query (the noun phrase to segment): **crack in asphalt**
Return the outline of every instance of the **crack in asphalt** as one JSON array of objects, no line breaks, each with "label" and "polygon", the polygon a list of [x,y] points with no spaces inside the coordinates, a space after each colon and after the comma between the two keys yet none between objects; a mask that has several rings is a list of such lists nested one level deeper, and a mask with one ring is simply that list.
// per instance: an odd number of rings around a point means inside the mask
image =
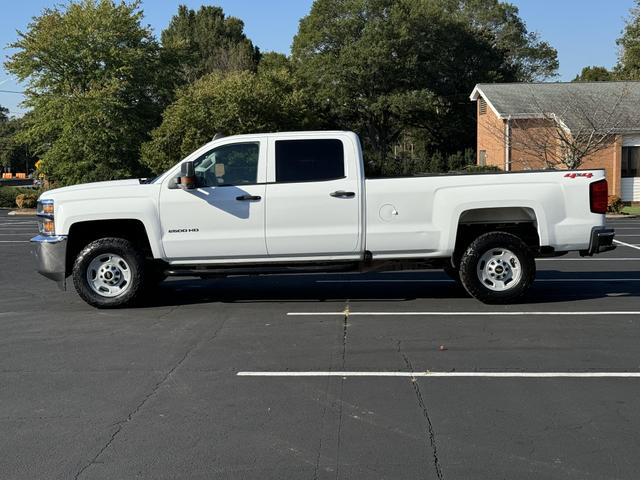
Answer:
[{"label": "crack in asphalt", "polygon": [[[439,461],[434,429],[427,407],[421,392],[420,387],[416,378],[412,376],[411,381],[420,409],[421,409],[426,420],[429,443],[432,450],[434,467],[436,471],[437,478],[440,480],[444,480],[444,475]],[[413,373],[414,369],[412,364],[406,354],[401,350],[401,341],[398,339],[397,346],[397,351],[402,357],[408,369]]]},{"label": "crack in asphalt", "polygon": [[[339,478],[341,438],[341,434],[343,414],[343,394],[345,377],[342,377],[340,385],[339,402],[339,419],[337,435],[336,464],[336,474],[335,479]],[[349,300],[347,300],[345,308],[343,312],[343,328],[342,351],[341,371],[345,371],[346,359],[347,337],[348,320],[350,311],[349,308]]]},{"label": "crack in asphalt", "polygon": [[[330,382],[331,377],[327,376],[324,392],[325,392],[325,400],[324,405],[321,416],[320,423],[320,434],[318,446],[318,451],[315,464],[313,480],[318,480],[318,474],[319,466],[321,458],[322,444],[322,439],[324,432],[324,422],[327,409],[327,400],[329,395],[328,390],[329,390]],[[331,367],[333,363],[331,360]]]},{"label": "crack in asphalt", "polygon": [[224,326],[226,322],[226,317],[211,336],[203,340],[198,340],[192,344],[174,366],[167,371],[160,381],[156,382],[150,391],[124,419],[113,424],[116,428],[106,443],[89,462],[82,467],[74,476],[74,480],[78,480],[83,473],[91,466],[97,463],[98,458],[109,448],[127,423],[129,423],[136,415],[167,381],[180,366],[186,361],[193,351],[203,344],[207,343],[215,339],[218,334]]},{"label": "crack in asphalt", "polygon": [[[327,376],[324,392],[325,392],[325,399],[320,422],[320,435],[318,447],[318,451],[315,464],[313,480],[318,480],[318,474],[321,457],[322,445],[322,439],[324,432],[324,420],[328,406],[329,390],[331,380],[331,376]],[[349,310],[348,300],[343,312],[345,316],[343,323],[343,333],[342,356],[342,360],[341,364],[343,370],[345,364],[346,342],[346,326]],[[333,353],[332,351],[330,362],[329,371],[333,371]],[[342,390],[340,393],[340,420],[342,413]],[[340,443],[339,437],[341,428],[339,424],[338,433],[338,448]]]}]

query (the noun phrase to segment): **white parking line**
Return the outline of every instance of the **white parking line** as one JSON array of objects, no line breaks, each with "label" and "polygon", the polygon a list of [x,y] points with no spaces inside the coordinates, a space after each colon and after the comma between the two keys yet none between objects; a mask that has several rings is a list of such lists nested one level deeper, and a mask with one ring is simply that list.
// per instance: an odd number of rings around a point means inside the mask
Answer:
[{"label": "white parking line", "polygon": [[375,372],[363,371],[240,371],[235,375],[247,377],[407,377],[411,378],[422,377],[455,377],[470,378],[474,377],[497,378],[640,378],[640,372],[449,372],[417,371],[413,372],[399,371],[379,371]]},{"label": "white parking line", "polygon": [[[449,279],[390,279],[386,280],[382,279],[364,279],[360,280],[356,279],[351,279],[347,280],[316,280],[315,283],[450,283],[455,281]],[[536,279],[535,283],[556,282],[636,282],[640,281],[640,278],[558,278],[556,279]]]},{"label": "white parking line", "polygon": [[[582,316],[640,316],[640,311],[539,311],[478,311],[474,312],[468,311],[459,311],[455,312],[447,311],[411,311],[389,312],[384,311],[372,312],[356,312],[350,311],[347,316],[452,316]],[[339,312],[288,312],[286,316],[343,316],[346,314],[343,310]]]},{"label": "white parking line", "polygon": [[30,243],[30,241],[28,240],[0,240],[0,243]]},{"label": "white parking line", "polygon": [[536,279],[535,282],[628,282],[633,282],[640,281],[640,278],[559,278],[557,279]]},{"label": "white parking line", "polygon": [[536,261],[640,261],[640,257],[613,258],[601,257],[591,257],[571,258],[567,258],[554,257],[550,258],[536,258]]},{"label": "white parking line", "polygon": [[640,246],[636,245],[634,245],[619,241],[614,239],[613,242],[623,246],[629,247],[635,249],[640,250]]}]

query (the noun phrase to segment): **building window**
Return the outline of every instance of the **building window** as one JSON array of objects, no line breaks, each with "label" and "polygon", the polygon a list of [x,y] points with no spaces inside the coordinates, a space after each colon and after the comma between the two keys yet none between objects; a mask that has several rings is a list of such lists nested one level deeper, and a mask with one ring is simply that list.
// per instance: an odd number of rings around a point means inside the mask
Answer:
[{"label": "building window", "polygon": [[634,146],[632,147],[622,147],[621,177],[640,177],[640,146]]},{"label": "building window", "polygon": [[480,150],[479,153],[478,161],[478,165],[483,166],[487,165],[486,164],[486,150]]},{"label": "building window", "polygon": [[480,97],[479,100],[479,114],[482,115],[486,114],[487,108],[487,104],[484,98]]}]

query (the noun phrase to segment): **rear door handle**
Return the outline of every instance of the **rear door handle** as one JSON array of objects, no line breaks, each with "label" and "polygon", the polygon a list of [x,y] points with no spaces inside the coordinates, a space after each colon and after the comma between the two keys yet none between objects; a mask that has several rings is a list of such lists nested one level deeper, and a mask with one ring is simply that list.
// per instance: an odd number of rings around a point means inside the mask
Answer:
[{"label": "rear door handle", "polygon": [[339,190],[334,192],[330,193],[330,196],[340,198],[351,198],[355,197],[355,192],[351,192]]},{"label": "rear door handle", "polygon": [[244,194],[246,195],[238,196],[237,195],[236,200],[241,201],[256,201],[261,200],[261,196],[257,196],[248,194]]}]

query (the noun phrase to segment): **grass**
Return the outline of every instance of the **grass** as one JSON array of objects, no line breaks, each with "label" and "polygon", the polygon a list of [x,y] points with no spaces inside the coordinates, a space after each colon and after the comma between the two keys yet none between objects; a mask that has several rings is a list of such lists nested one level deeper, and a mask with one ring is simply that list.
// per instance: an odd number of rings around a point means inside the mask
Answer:
[{"label": "grass", "polygon": [[623,214],[638,215],[640,215],[640,206],[625,206],[622,211]]}]

